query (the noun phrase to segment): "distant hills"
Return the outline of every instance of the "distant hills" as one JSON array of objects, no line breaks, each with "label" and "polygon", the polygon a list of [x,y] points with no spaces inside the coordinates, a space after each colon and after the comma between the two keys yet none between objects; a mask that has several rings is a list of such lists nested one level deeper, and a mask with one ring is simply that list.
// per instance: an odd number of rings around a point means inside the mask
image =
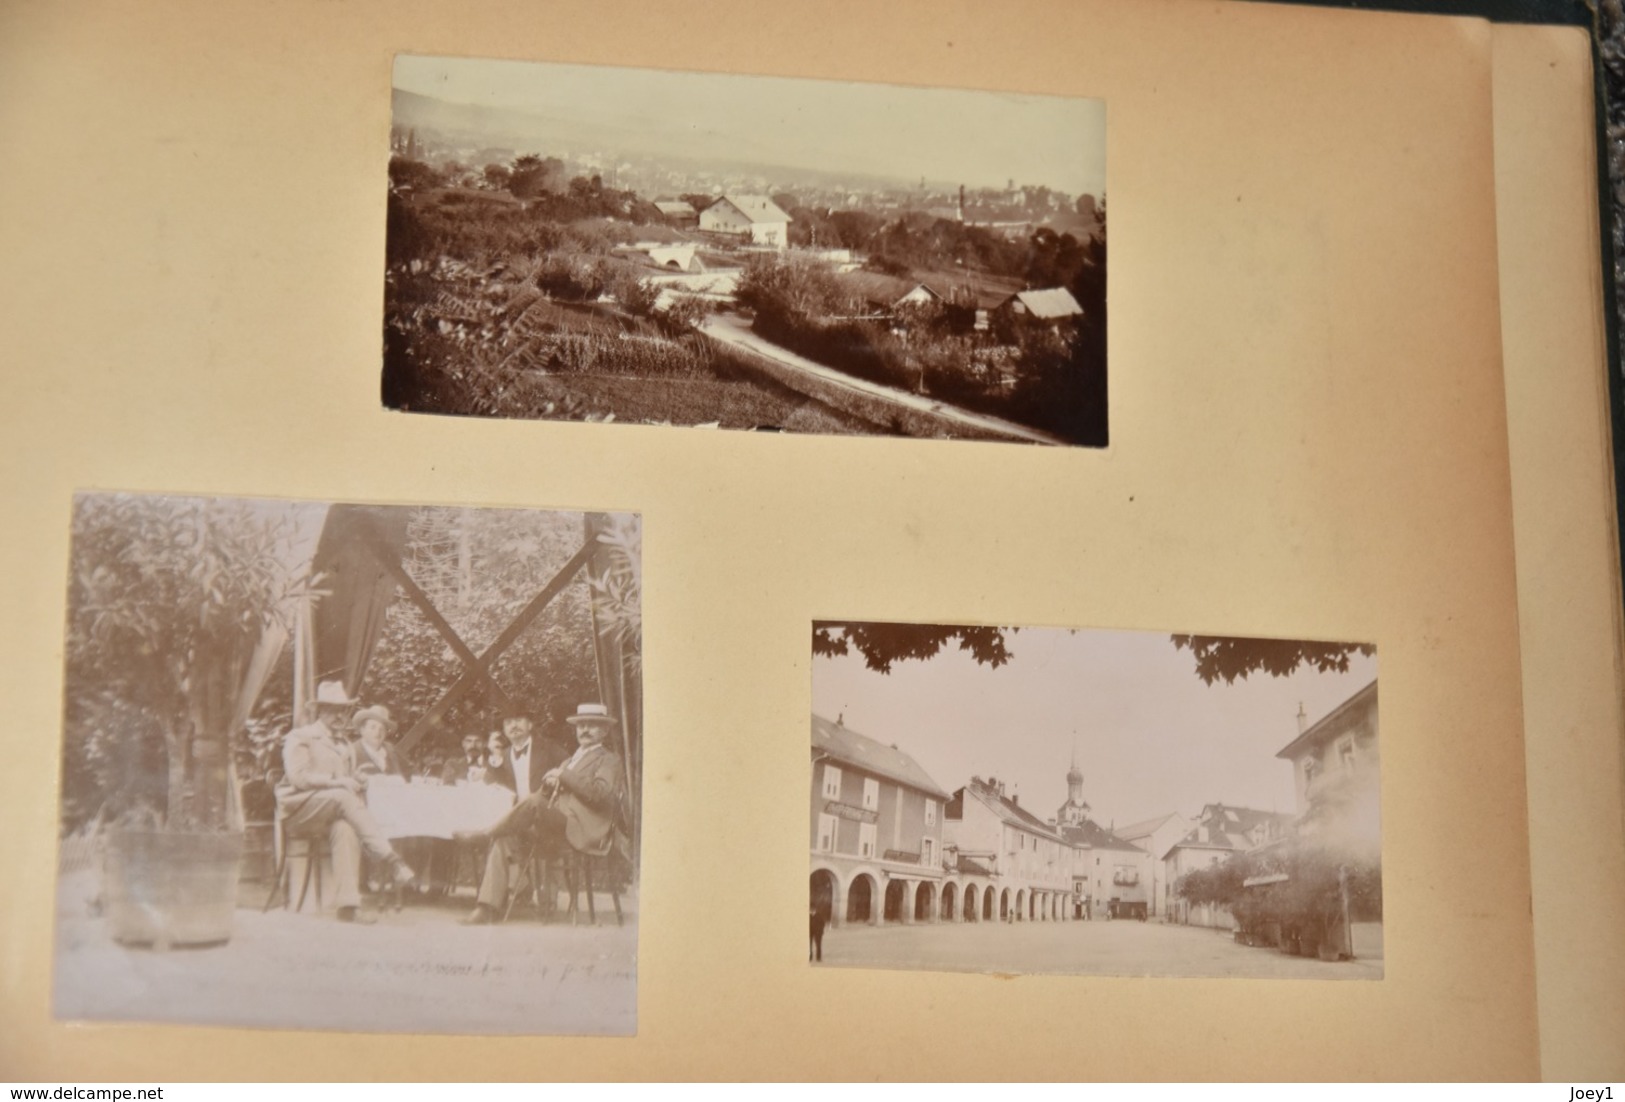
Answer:
[{"label": "distant hills", "polygon": [[[569,116],[451,102],[397,88],[392,91],[393,125],[438,135],[443,141],[480,148],[505,148],[544,155],[599,153],[625,160],[654,159],[676,168],[716,171],[730,169],[775,180],[775,186],[788,187],[797,182],[851,188],[911,186],[916,180],[849,172],[834,172],[812,167],[754,160],[737,137],[696,129],[680,132],[596,105],[584,104],[580,112]],[[932,186],[943,190],[954,186],[950,181],[931,181]]]}]

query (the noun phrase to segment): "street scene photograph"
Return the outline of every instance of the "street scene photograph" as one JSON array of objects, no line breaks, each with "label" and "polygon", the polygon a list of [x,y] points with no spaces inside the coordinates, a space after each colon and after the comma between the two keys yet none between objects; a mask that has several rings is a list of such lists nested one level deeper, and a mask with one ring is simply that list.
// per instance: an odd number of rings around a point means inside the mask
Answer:
[{"label": "street scene photograph", "polygon": [[811,965],[1018,974],[1381,980],[1383,959],[1377,657],[1370,644],[1055,628],[823,621],[812,624],[809,957]]},{"label": "street scene photograph", "polygon": [[421,413],[1103,447],[1107,444],[1105,102],[1096,99],[643,69],[400,55],[394,64],[389,174],[382,401],[387,408]]},{"label": "street scene photograph", "polygon": [[636,1032],[638,884],[642,760],[641,527],[637,515],[93,493],[75,496],[69,558],[53,1007],[57,1019],[419,1033],[632,1035]]}]

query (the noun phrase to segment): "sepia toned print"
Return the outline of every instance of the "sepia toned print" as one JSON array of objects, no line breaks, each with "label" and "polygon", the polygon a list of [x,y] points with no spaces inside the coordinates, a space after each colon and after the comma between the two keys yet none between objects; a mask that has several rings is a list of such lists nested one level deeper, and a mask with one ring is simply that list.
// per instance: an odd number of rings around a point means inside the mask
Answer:
[{"label": "sepia toned print", "polygon": [[1378,980],[1383,974],[1379,754],[1375,648],[1370,645],[1040,628],[821,622],[814,624],[809,960],[822,965],[1022,973]]},{"label": "sepia toned print", "polygon": [[1102,446],[1107,442],[1105,108],[1098,100],[566,65],[402,56],[395,60],[382,399],[389,408],[433,413]]},{"label": "sepia toned print", "polygon": [[641,809],[641,532],[635,515],[84,493],[75,499],[69,576],[54,1007],[57,1017],[289,1028],[509,1034],[635,1034],[638,852]]}]

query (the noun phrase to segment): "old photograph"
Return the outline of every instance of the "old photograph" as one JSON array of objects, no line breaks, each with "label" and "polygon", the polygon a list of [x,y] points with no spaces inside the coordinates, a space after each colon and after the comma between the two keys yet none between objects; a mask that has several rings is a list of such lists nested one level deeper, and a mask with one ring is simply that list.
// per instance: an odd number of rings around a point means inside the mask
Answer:
[{"label": "old photograph", "polygon": [[68,582],[54,1005],[58,1019],[427,1033],[628,1035],[635,1034],[641,771],[641,527],[637,515],[92,493],[74,498]]},{"label": "old photograph", "polygon": [[813,624],[809,921],[812,965],[1036,974],[1380,980],[1383,966],[1377,663],[1373,645],[1078,629],[830,621]]},{"label": "old photograph", "polygon": [[1094,446],[1107,444],[1105,104],[1103,100],[797,79],[403,55],[395,59],[388,212],[382,400],[386,408],[427,413]]}]

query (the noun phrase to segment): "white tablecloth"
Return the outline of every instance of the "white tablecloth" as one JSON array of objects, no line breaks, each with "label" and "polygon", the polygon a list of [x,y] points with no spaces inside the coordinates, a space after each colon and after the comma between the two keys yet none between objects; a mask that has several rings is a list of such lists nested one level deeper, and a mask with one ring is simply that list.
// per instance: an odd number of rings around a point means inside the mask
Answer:
[{"label": "white tablecloth", "polygon": [[514,794],[504,787],[480,783],[463,783],[452,786],[404,781],[397,777],[375,775],[369,779],[366,798],[369,809],[389,838],[417,837],[452,838],[456,833],[489,830],[514,805]]}]

